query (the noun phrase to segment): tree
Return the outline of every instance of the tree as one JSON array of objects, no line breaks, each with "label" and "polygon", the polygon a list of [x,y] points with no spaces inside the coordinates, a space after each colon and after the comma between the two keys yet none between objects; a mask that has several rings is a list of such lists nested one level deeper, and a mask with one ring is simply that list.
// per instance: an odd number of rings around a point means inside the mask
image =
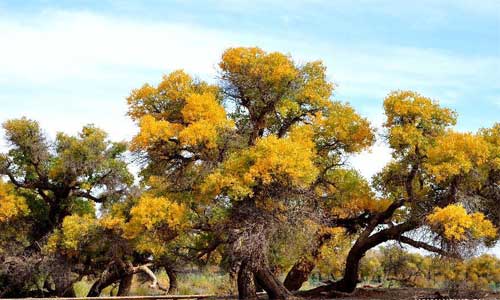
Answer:
[{"label": "tree", "polygon": [[[496,227],[480,212],[474,211],[477,205],[471,205],[474,198],[483,204],[489,198],[480,192],[487,186],[491,185],[491,175],[498,171],[495,162],[498,158],[498,152],[493,139],[484,138],[484,132],[491,132],[487,128],[478,134],[454,132],[449,127],[455,123],[455,113],[448,109],[440,107],[437,102],[413,92],[405,91],[398,91],[390,94],[384,101],[387,134],[386,139],[392,149],[393,160],[374,179],[374,185],[377,191],[390,201],[390,205],[379,212],[370,215],[366,226],[361,231],[348,254],[343,278],[336,282],[302,293],[308,295],[337,291],[350,292],[354,290],[358,281],[359,262],[368,250],[387,241],[394,240],[441,254],[458,255],[466,253],[479,243],[489,243],[497,237]],[[416,240],[409,235],[422,236],[422,230],[427,233],[427,240]]]},{"label": "tree", "polygon": [[[216,244],[207,245],[206,250],[215,249],[217,244],[228,243],[233,265],[238,267],[238,289],[241,298],[256,298],[256,284],[265,289],[271,298],[284,298],[291,295],[270,270],[269,261],[270,243],[278,228],[288,222],[297,224],[307,213],[313,202],[319,203],[322,197],[331,193],[335,185],[330,180],[343,175],[337,172],[343,168],[347,154],[361,151],[373,142],[374,136],[368,122],[357,114],[348,104],[330,100],[334,85],[326,80],[325,67],[319,62],[311,62],[301,65],[295,63],[289,56],[279,53],[267,53],[258,48],[231,48],[224,52],[220,65],[220,84],[217,86],[194,80],[182,71],[175,71],[168,75],[155,87],[148,85],[133,91],[128,99],[130,116],[139,123],[140,131],[133,141],[133,149],[145,161],[144,182],[157,191],[161,191],[170,198],[191,208],[198,216],[194,226],[202,231],[210,226]],[[293,212],[302,211],[300,215]]]},{"label": "tree", "polygon": [[[46,250],[64,256],[71,264],[87,270],[86,276],[93,275],[96,279],[87,296],[91,297],[100,295],[103,289],[115,283],[119,284],[118,295],[128,295],[134,274],[140,273],[145,274],[152,282],[151,287],[167,292],[175,289],[175,277],[172,277],[168,263],[165,259],[165,255],[170,254],[169,243],[178,237],[184,226],[185,208],[174,203],[163,197],[157,197],[148,194],[144,194],[138,197],[130,197],[123,201],[115,203],[110,209],[103,211],[100,218],[90,214],[82,215],[72,215],[65,218],[61,227],[51,235],[47,244]],[[170,278],[170,287],[160,285],[153,271],[162,267],[166,268]]]},{"label": "tree", "polygon": [[[126,192],[133,178],[127,169],[127,164],[122,157],[127,144],[110,142],[103,131],[91,125],[85,126],[77,136],[72,136],[59,132],[54,141],[48,140],[37,122],[24,118],[6,121],[3,125],[9,145],[9,152],[0,155],[0,174],[5,175],[9,181],[7,191],[24,197],[29,214],[24,214],[23,221],[26,229],[23,233],[24,245],[9,253],[4,253],[2,259],[11,261],[11,271],[3,275],[11,278],[7,280],[15,284],[16,279],[23,270],[35,277],[34,281],[42,283],[40,288],[26,287],[27,279],[24,286],[4,286],[6,295],[72,295],[72,284],[75,279],[71,274],[74,270],[73,266],[69,266],[60,255],[46,256],[43,249],[48,237],[63,226],[65,217],[95,214],[94,204],[98,203],[107,206],[119,200]],[[16,209],[24,212],[24,205],[12,203],[13,197],[3,197],[1,205],[7,209],[4,213],[12,216]],[[77,224],[84,227],[74,229],[76,234],[85,229],[85,224]],[[37,275],[36,266],[41,273]]]}]

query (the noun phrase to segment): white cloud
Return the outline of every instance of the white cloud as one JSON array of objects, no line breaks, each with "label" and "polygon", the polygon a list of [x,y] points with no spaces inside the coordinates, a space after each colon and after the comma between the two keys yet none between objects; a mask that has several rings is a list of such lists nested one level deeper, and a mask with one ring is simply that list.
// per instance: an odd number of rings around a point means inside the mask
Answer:
[{"label": "white cloud", "polygon": [[[364,106],[356,108],[371,119],[378,128],[383,120],[381,106],[383,97],[392,89],[414,89],[436,98],[443,98],[446,103],[453,103],[468,89],[477,84],[494,85],[493,79],[500,69],[500,62],[498,58],[463,57],[430,49],[420,49],[389,45],[338,45],[310,40],[294,40],[273,36],[258,36],[242,32],[232,32],[231,28],[211,29],[185,23],[151,22],[95,14],[87,12],[50,10],[25,20],[4,15],[0,20],[0,86],[3,90],[0,94],[0,104],[3,108],[2,119],[27,115],[39,120],[51,133],[61,130],[75,132],[81,125],[92,122],[110,132],[114,139],[130,138],[135,127],[125,115],[126,109],[124,98],[130,90],[146,82],[157,82],[162,73],[179,68],[208,80],[214,80],[217,61],[225,47],[241,45],[258,45],[267,49],[289,52],[299,61],[323,59],[329,68],[329,75],[338,85],[337,94],[340,100],[364,99]],[[387,148],[379,143],[369,152],[365,152],[353,158],[353,165],[369,177],[384,165],[390,156]]]},{"label": "white cloud", "polygon": [[365,178],[370,179],[388,163],[391,159],[391,151],[389,147],[384,143],[378,142],[368,150],[356,155],[351,159],[351,163],[353,167],[359,171]]},{"label": "white cloud", "polygon": [[122,71],[129,72],[135,68],[140,69],[164,70],[180,68],[199,74],[213,73],[213,66],[217,61],[222,49],[230,45],[228,35],[221,36],[218,32],[182,24],[148,24],[115,18],[80,12],[57,12],[51,11],[38,16],[27,23],[7,18],[0,22],[0,33],[3,40],[0,59],[1,73],[0,80],[4,82],[25,82],[37,84],[44,84],[69,78],[77,78],[81,80],[120,80],[123,76]]}]

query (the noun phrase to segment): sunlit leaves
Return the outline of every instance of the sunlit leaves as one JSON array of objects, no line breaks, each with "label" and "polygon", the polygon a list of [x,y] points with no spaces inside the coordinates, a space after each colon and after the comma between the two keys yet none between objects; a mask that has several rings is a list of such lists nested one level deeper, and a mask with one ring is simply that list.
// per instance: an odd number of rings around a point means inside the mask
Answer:
[{"label": "sunlit leaves", "polygon": [[180,150],[185,149],[197,149],[198,147],[215,148],[217,144],[219,131],[231,128],[232,124],[227,118],[224,110],[217,98],[217,90],[205,84],[195,84],[191,78],[180,70],[165,77],[163,82],[156,89],[149,86],[142,87],[147,91],[135,90],[129,99],[131,109],[129,113],[134,118],[138,118],[140,131],[133,141],[133,150],[148,150],[165,143],[170,143],[172,147],[176,147]]},{"label": "sunlit leaves", "polygon": [[390,94],[384,101],[384,107],[387,118],[386,123],[383,125],[389,129],[389,143],[394,150],[401,151],[413,147],[426,148],[435,136],[439,136],[447,126],[455,124],[455,113],[449,109],[440,107],[438,103],[417,93],[409,91],[397,91]]},{"label": "sunlit leaves", "polygon": [[173,123],[177,123],[181,121],[181,110],[187,97],[193,93],[217,93],[217,88],[202,82],[197,82],[190,76],[180,69],[164,76],[162,81],[155,87],[147,84],[140,88],[133,90],[127,100],[129,107],[128,113],[132,119],[137,121],[147,115],[152,115],[155,119],[168,121]]},{"label": "sunlit leaves", "polygon": [[479,135],[482,136],[488,145],[490,157],[488,163],[492,168],[496,170],[500,170],[500,123],[496,123],[490,128],[485,128],[480,130]]},{"label": "sunlit leaves", "polygon": [[225,161],[220,170],[209,176],[202,188],[210,194],[226,193],[237,198],[251,196],[254,188],[260,185],[269,186],[274,183],[279,183],[297,188],[306,188],[315,178],[318,172],[313,162],[315,152],[311,137],[312,132],[306,128],[296,128],[289,137],[280,139],[275,136],[269,136],[258,140],[255,146],[234,153]]},{"label": "sunlit leaves", "polygon": [[55,251],[60,250],[65,252],[70,255],[77,255],[82,249],[84,245],[98,228],[98,220],[93,216],[88,214],[83,216],[77,215],[73,215],[65,217],[62,223],[61,229],[56,230],[50,237],[46,249],[49,251]]},{"label": "sunlit leaves", "polygon": [[365,149],[373,143],[375,138],[371,126],[367,119],[360,116],[350,105],[337,102],[331,102],[326,113],[316,115],[313,125],[315,132],[315,139],[319,149],[329,151],[344,151],[349,153],[358,152]]},{"label": "sunlit leaves", "polygon": [[426,169],[435,177],[437,181],[442,181],[448,178],[458,175],[465,175],[475,167],[481,166],[488,159],[488,146],[482,138],[469,133],[459,133],[449,131],[437,138],[434,146],[430,148],[427,152],[428,159],[425,164]]},{"label": "sunlit leaves", "polygon": [[15,193],[13,186],[4,182],[0,180],[0,223],[9,221],[15,218],[29,214],[29,209],[27,204],[25,198],[20,196]]},{"label": "sunlit leaves", "polygon": [[486,219],[482,213],[476,213],[468,214],[464,207],[458,204],[453,204],[442,208],[435,208],[433,213],[428,216],[427,220],[433,229],[444,236],[447,239],[453,241],[460,241],[470,237],[477,239],[486,238],[494,238],[497,234],[497,230],[490,221]]},{"label": "sunlit leaves", "polygon": [[266,105],[265,100],[261,96],[275,96],[286,92],[291,81],[295,79],[299,72],[289,57],[279,52],[267,53],[258,48],[230,48],[223,53],[222,60],[219,65],[222,71],[222,77],[230,82],[240,89],[254,101],[259,101],[259,105]]},{"label": "sunlit leaves", "polygon": [[132,238],[138,236],[144,231],[151,231],[160,227],[165,226],[172,230],[180,229],[184,224],[183,223],[185,216],[185,207],[169,200],[164,197],[152,197],[148,195],[144,195],[134,207],[130,211],[131,218],[126,227],[126,236]]}]

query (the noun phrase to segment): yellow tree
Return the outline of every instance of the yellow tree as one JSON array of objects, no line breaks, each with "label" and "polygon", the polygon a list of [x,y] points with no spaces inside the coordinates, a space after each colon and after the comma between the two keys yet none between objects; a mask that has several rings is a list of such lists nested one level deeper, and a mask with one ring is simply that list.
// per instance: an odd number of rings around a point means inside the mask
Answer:
[{"label": "yellow tree", "polygon": [[220,64],[220,81],[218,85],[211,85],[193,79],[182,71],[175,71],[168,75],[156,86],[146,85],[132,92],[128,99],[130,116],[139,124],[140,131],[132,142],[133,148],[145,164],[143,175],[145,186],[191,208],[195,217],[193,228],[199,236],[201,232],[209,232],[206,246],[201,253],[207,253],[223,243],[227,243],[233,266],[238,269],[238,290],[241,298],[256,297],[256,282],[265,289],[271,298],[284,298],[291,295],[270,270],[268,258],[271,241],[278,227],[288,222],[298,223],[315,210],[313,204],[330,201],[346,203],[345,199],[324,198],[335,193],[337,183],[352,179],[344,165],[348,154],[359,152],[372,144],[374,136],[367,120],[361,117],[347,104],[331,100],[333,85],[326,79],[325,68],[321,62],[295,63],[290,56],[276,52],[268,53],[258,48],[231,48],[224,52]]},{"label": "yellow tree", "polygon": [[[375,189],[390,202],[377,212],[370,215],[366,224],[360,232],[348,253],[343,278],[338,281],[303,293],[307,295],[315,295],[332,291],[350,292],[354,290],[358,281],[359,262],[368,250],[386,241],[394,240],[441,254],[458,255],[480,243],[489,243],[497,237],[497,230],[488,218],[477,209],[492,197],[482,191],[495,185],[498,190],[498,178],[491,176],[499,171],[496,162],[499,158],[496,143],[496,136],[490,133],[495,129],[485,129],[476,134],[455,132],[450,128],[455,122],[455,112],[439,106],[437,102],[411,91],[398,91],[390,94],[384,101],[386,118],[386,139],[392,150],[393,159],[374,179]],[[427,240],[417,240],[411,237],[418,237],[421,232],[427,232]]]},{"label": "yellow tree", "polygon": [[[169,267],[164,260],[166,254],[170,254],[170,244],[178,238],[186,224],[186,208],[164,197],[157,197],[147,193],[140,196],[129,197],[125,200],[114,204],[108,209],[102,211],[99,218],[93,214],[75,214],[65,217],[61,226],[49,238],[45,251],[63,256],[69,263],[87,270],[86,276],[94,275],[96,279],[88,292],[87,296],[92,297],[99,296],[106,287],[118,283],[118,295],[128,295],[134,274],[142,273],[152,280],[151,287],[167,292],[175,290],[175,277],[172,277]],[[171,286],[167,287],[160,284],[153,271],[165,266]]]}]

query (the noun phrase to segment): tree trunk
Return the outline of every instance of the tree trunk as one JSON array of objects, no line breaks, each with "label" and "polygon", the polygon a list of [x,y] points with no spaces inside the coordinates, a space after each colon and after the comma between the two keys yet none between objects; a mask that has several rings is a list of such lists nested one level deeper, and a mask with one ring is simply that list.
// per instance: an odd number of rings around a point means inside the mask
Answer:
[{"label": "tree trunk", "polygon": [[308,277],[315,267],[315,262],[310,258],[304,256],[300,258],[298,262],[294,264],[292,268],[288,273],[286,277],[284,282],[284,286],[290,291],[298,291],[302,286],[305,281],[307,281]]},{"label": "tree trunk", "polygon": [[168,292],[169,294],[173,294],[177,293],[178,286],[177,279],[177,273],[174,269],[170,268],[166,268],[166,272],[168,276],[169,280],[169,288]]},{"label": "tree trunk", "polygon": [[133,276],[133,274],[127,274],[129,275],[125,275],[120,281],[119,287],[118,291],[117,296],[128,296],[130,292],[132,284]]},{"label": "tree trunk", "polygon": [[300,292],[297,294],[306,297],[317,296],[323,296],[337,292],[350,293],[354,291],[358,282],[359,264],[360,261],[367,251],[382,243],[390,240],[399,238],[403,233],[411,230],[417,227],[418,222],[412,221],[411,221],[382,230],[372,235],[370,235],[374,227],[368,228],[362,233],[349,252],[346,260],[346,264],[343,276],[341,280],[309,290],[309,291]]},{"label": "tree trunk", "polygon": [[239,299],[257,299],[254,274],[250,266],[246,260],[241,263],[239,268],[237,280],[238,291],[238,295]]},{"label": "tree trunk", "polygon": [[315,267],[317,259],[320,253],[321,247],[332,237],[331,234],[321,234],[316,237],[314,242],[310,249],[310,253],[302,256],[294,265],[288,273],[286,277],[284,282],[284,286],[290,291],[298,291],[309,276]]},{"label": "tree trunk", "polygon": [[110,285],[120,280],[122,276],[116,271],[110,272],[107,270],[102,273],[102,274],[100,278],[93,284],[87,295],[87,297],[96,297],[100,296],[101,293],[103,289],[104,289]]},{"label": "tree trunk", "polygon": [[269,299],[286,299],[292,296],[292,295],[281,282],[275,276],[269,269],[266,265],[262,268],[259,268],[255,273],[255,278],[257,282],[267,293]]}]

